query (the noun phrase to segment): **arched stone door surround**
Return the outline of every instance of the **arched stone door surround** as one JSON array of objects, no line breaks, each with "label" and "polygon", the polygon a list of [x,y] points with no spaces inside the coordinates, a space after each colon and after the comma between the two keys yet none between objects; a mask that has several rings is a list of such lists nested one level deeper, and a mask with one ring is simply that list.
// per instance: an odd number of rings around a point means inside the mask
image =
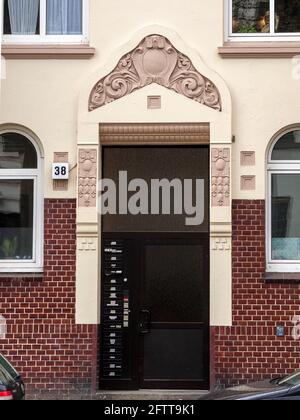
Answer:
[{"label": "arched stone door surround", "polygon": [[[197,52],[187,47],[178,34],[164,27],[153,26],[143,28],[125,45],[115,51],[109,61],[98,62],[97,69],[83,84],[80,92],[78,114],[78,189],[77,236],[77,284],[76,321],[81,324],[98,324],[100,320],[100,261],[101,230],[97,199],[97,181],[101,172],[101,143],[100,126],[104,124],[111,126],[141,125],[145,126],[163,124],[180,126],[209,124],[209,142],[211,150],[211,206],[210,211],[211,263],[210,268],[211,326],[230,326],[232,322],[231,249],[231,176],[232,110],[229,90],[222,78],[205,64]],[[147,108],[147,97],[152,94],[161,96],[163,107],[154,111]],[[168,144],[167,132],[154,144]],[[182,144],[188,144],[189,140],[185,143],[183,135]]]}]

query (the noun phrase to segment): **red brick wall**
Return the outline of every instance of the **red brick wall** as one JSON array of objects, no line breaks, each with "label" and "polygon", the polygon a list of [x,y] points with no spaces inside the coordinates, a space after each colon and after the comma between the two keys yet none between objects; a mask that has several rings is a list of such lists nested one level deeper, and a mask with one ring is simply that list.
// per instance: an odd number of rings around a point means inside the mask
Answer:
[{"label": "red brick wall", "polygon": [[[264,278],[265,266],[265,201],[255,201],[239,200],[233,202],[233,328],[215,328],[215,358],[214,362],[217,381],[225,385],[260,379],[273,375],[278,376],[300,369],[300,341],[295,341],[292,337],[292,318],[296,315],[300,315],[300,302],[299,285],[287,284],[265,284]],[[283,325],[287,328],[285,338],[276,338],[276,325]]]},{"label": "red brick wall", "polygon": [[92,385],[95,386],[95,375],[94,366],[96,359],[97,327],[89,326],[75,325],[75,278],[76,256],[76,200],[45,200],[45,258],[44,275],[40,278],[0,278],[0,314],[7,318],[8,332],[6,340],[0,340],[0,351],[9,358],[24,377],[28,389],[32,392],[45,389],[47,391],[65,389],[71,391],[89,391]]},{"label": "red brick wall", "polygon": [[[29,391],[44,390],[48,391],[64,389],[70,391],[88,392],[96,387],[97,343],[97,327],[75,325],[75,310],[76,204],[75,200],[45,200],[45,266],[44,275],[40,278],[0,278],[0,314],[6,317],[8,324],[8,334],[6,340],[0,340],[0,351],[7,356],[24,376]],[[300,302],[299,285],[286,284],[268,285],[264,283],[265,259],[265,201],[233,201],[233,328],[216,328],[214,332],[213,364],[218,383],[229,384],[260,379],[270,375],[281,375],[300,368],[300,341],[294,341],[292,337],[292,317],[300,314]],[[286,327],[286,338],[277,338],[275,334],[275,326],[283,323]]]}]

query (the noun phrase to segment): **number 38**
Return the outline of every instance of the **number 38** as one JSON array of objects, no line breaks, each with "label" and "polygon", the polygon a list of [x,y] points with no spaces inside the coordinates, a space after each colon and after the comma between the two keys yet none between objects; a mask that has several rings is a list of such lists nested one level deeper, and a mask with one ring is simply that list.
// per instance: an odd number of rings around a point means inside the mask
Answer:
[{"label": "number 38", "polygon": [[69,177],[69,168],[68,164],[59,164],[55,163],[57,164],[53,164],[53,168],[52,173],[53,179],[68,179]]},{"label": "number 38", "polygon": [[64,166],[58,167],[60,166],[56,166],[55,169],[54,174],[59,177],[60,176],[66,176],[67,174],[67,168]]}]

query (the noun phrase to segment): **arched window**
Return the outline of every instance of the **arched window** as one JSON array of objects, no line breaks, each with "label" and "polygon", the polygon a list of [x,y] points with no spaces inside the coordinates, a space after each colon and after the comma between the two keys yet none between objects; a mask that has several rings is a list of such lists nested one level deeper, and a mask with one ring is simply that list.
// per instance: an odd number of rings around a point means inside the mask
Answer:
[{"label": "arched window", "polygon": [[298,128],[290,129],[284,132],[276,138],[269,152],[268,167],[268,219],[267,223],[268,229],[268,269],[272,271],[289,272],[296,272],[300,271],[300,124]]},{"label": "arched window", "polygon": [[41,188],[41,158],[39,150],[34,141],[20,132],[0,132],[0,272],[33,272],[42,270],[43,219],[42,214],[43,202]]}]

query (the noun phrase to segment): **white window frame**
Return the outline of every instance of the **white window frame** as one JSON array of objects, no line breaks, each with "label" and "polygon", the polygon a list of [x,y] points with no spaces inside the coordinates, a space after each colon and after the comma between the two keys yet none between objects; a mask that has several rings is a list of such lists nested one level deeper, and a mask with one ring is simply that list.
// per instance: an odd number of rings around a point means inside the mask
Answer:
[{"label": "white window frame", "polygon": [[0,180],[34,180],[34,186],[33,219],[33,256],[32,260],[0,260],[0,273],[39,273],[43,272],[43,265],[44,251],[43,247],[44,241],[44,211],[43,188],[42,176],[43,170],[43,158],[39,147],[35,140],[26,133],[15,129],[10,130],[0,130],[0,134],[14,133],[22,135],[30,141],[35,149],[37,154],[37,169],[0,169]]},{"label": "white window frame", "polygon": [[270,13],[271,21],[270,34],[260,33],[249,33],[245,34],[232,32],[232,17],[233,7],[232,0],[225,0],[224,10],[225,8],[225,40],[228,42],[261,42],[288,41],[286,42],[300,41],[300,33],[275,33],[275,0],[270,0]]},{"label": "white window frame", "polygon": [[300,130],[300,126],[298,127],[290,128],[282,132],[276,137],[271,146],[267,158],[267,193],[266,216],[266,243],[267,265],[267,271],[280,273],[281,272],[291,273],[300,272],[300,260],[273,260],[272,257],[272,175],[282,174],[280,175],[289,174],[299,174],[300,178],[300,160],[293,161],[291,160],[283,161],[277,160],[279,161],[272,160],[273,151],[278,141],[285,135],[294,131]]},{"label": "white window frame", "polygon": [[2,42],[5,44],[73,44],[88,44],[89,42],[88,30],[89,12],[89,0],[82,0],[82,35],[46,35],[46,0],[40,0],[40,35],[7,35],[3,34],[4,4],[4,0],[0,0],[0,12],[1,34]]}]

